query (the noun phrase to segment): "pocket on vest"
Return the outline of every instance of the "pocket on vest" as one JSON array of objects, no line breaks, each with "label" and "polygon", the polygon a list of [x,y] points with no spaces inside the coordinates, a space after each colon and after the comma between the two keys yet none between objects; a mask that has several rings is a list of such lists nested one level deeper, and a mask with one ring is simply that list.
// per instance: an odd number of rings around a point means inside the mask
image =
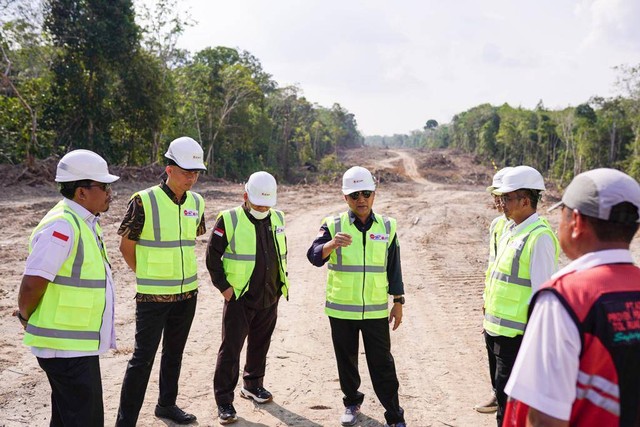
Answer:
[{"label": "pocket on vest", "polygon": [[56,324],[77,327],[87,327],[91,321],[94,304],[94,294],[92,290],[75,289],[70,291],[62,289],[59,292],[58,303],[54,320]]},{"label": "pocket on vest", "polygon": [[327,294],[327,299],[334,302],[345,304],[350,304],[362,299],[362,297],[354,294],[355,292],[352,278],[343,278],[338,275],[335,275],[330,287],[328,285]]},{"label": "pocket on vest", "polygon": [[373,283],[370,302],[376,304],[386,302],[388,301],[388,284],[385,276],[384,278],[376,278]]},{"label": "pocket on vest", "polygon": [[169,278],[173,277],[174,273],[173,257],[167,256],[172,254],[166,251],[150,249],[148,255],[147,262],[148,268],[147,275],[151,277],[164,278]]},{"label": "pocket on vest", "polygon": [[493,293],[495,302],[494,309],[497,315],[505,315],[513,317],[517,316],[521,308],[520,306],[522,298],[522,292],[516,285],[506,285],[498,282],[494,287],[495,289]]}]

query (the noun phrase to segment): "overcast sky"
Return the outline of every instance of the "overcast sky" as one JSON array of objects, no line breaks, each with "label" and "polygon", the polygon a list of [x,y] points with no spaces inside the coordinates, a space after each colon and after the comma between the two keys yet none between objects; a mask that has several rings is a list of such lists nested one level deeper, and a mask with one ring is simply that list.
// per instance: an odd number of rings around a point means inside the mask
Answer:
[{"label": "overcast sky", "polygon": [[182,0],[179,4],[199,23],[186,31],[179,44],[192,52],[211,46],[227,46],[247,50],[259,58],[265,70],[282,86],[297,84],[309,101],[328,107],[337,102],[355,115],[360,129],[365,135],[403,133],[420,128],[432,117],[441,123],[449,122],[453,115],[482,103],[503,104],[533,109],[541,98],[547,108],[560,108],[585,102],[593,95],[610,96],[617,94],[615,65],[640,65],[640,0],[460,0],[226,0]]}]

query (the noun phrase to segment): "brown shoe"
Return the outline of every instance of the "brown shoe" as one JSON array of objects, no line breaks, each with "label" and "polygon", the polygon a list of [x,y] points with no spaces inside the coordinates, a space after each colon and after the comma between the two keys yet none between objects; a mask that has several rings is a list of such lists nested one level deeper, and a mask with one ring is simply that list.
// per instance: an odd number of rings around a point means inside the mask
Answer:
[{"label": "brown shoe", "polygon": [[479,404],[474,406],[473,409],[480,413],[487,414],[489,414],[497,412],[498,406],[497,399],[495,395],[493,395],[491,399],[483,404]]}]

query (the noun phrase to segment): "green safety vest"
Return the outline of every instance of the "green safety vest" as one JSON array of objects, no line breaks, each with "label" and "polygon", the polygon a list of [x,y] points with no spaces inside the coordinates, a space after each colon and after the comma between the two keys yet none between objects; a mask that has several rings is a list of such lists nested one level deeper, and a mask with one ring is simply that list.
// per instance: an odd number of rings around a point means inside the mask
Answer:
[{"label": "green safety vest", "polygon": [[505,215],[501,215],[493,220],[490,229],[490,247],[489,260],[490,266],[495,260],[497,250],[497,246],[500,239],[505,229],[506,225],[509,221]]},{"label": "green safety vest", "polygon": [[[70,224],[74,232],[74,240],[72,250],[55,277],[48,285],[38,305],[29,318],[23,342],[28,346],[71,351],[95,351],[99,348],[102,317],[106,303],[106,272],[104,261],[109,261],[106,254],[106,247],[103,253],[96,240],[93,232],[82,218],[70,207],[66,201],[62,200],[48,212],[31,234],[29,245],[29,253],[31,253],[33,237],[47,224],[62,219]],[[96,231],[99,237],[102,233],[100,226],[96,223]]]},{"label": "green safety vest", "polygon": [[560,249],[558,240],[546,219],[541,217],[515,235],[501,240],[496,258],[492,266],[485,292],[485,312],[483,326],[487,331],[500,336],[513,337],[523,334],[527,320],[527,313],[532,291],[531,284],[530,264],[532,251],[536,241],[543,234],[549,235],[554,242],[556,263],[559,257]]},{"label": "green safety vest", "polygon": [[328,263],[328,277],[326,291],[325,313],[329,316],[334,318],[358,320],[384,318],[388,317],[388,288],[387,265],[388,248],[395,236],[397,227],[395,219],[376,214],[371,228],[364,234],[351,223],[348,211],[336,216],[332,216],[325,218],[324,222],[327,226],[332,237],[339,232],[346,232],[353,237],[352,243],[347,247],[339,247],[331,253]]},{"label": "green safety vest", "polygon": [[[257,246],[255,226],[248,217],[242,206],[220,212],[218,218],[223,217],[225,226],[225,233],[228,244],[223,255],[223,268],[227,280],[233,288],[236,300],[249,290],[249,283],[255,267]],[[285,218],[283,212],[275,209],[270,209],[270,216],[271,228],[279,259],[279,265],[282,295],[288,299],[287,248],[285,234]]]},{"label": "green safety vest", "polygon": [[186,191],[186,201],[181,205],[176,205],[160,186],[155,186],[133,195],[140,195],[145,213],[145,221],[140,237],[136,245],[136,288],[138,293],[157,295],[170,295],[183,293],[197,289],[197,267],[195,251],[195,242],[198,225],[203,215],[205,206],[203,197],[191,191]]}]

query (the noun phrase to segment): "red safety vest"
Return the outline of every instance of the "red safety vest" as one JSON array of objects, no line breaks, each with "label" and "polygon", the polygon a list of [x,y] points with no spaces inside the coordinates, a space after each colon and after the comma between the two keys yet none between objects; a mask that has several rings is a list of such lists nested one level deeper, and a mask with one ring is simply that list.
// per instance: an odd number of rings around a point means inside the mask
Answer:
[{"label": "red safety vest", "polygon": [[[640,269],[631,264],[605,264],[583,271],[570,273],[545,284],[534,297],[530,305],[530,313],[540,292],[552,292],[557,296],[573,319],[580,333],[582,345],[576,389],[576,398],[573,404],[569,422],[570,426],[640,426]],[[525,403],[510,399],[507,406],[502,427],[525,426],[529,408]]]}]

